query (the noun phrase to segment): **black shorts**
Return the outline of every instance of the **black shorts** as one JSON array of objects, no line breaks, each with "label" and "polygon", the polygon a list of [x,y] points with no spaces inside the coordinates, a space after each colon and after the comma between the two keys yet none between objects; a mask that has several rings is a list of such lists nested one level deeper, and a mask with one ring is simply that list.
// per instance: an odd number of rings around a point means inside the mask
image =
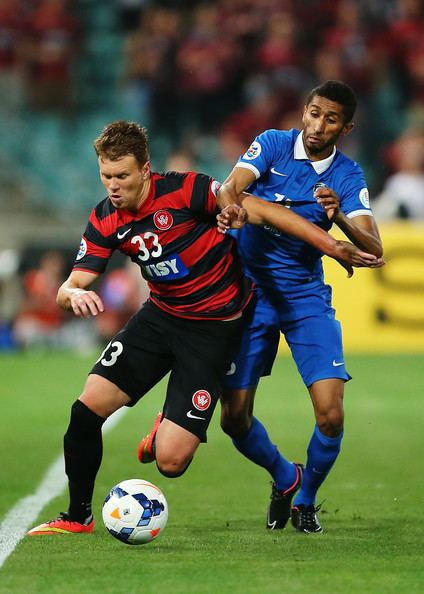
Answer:
[{"label": "black shorts", "polygon": [[112,339],[90,372],[104,377],[117,386],[131,398],[130,406],[134,405],[170,371],[163,412],[165,417],[199,437],[202,441],[206,441],[206,432],[218,399],[222,391],[223,380],[240,345],[245,315],[233,321],[193,320],[179,318],[162,311],[149,301],[129,321],[125,327]]}]

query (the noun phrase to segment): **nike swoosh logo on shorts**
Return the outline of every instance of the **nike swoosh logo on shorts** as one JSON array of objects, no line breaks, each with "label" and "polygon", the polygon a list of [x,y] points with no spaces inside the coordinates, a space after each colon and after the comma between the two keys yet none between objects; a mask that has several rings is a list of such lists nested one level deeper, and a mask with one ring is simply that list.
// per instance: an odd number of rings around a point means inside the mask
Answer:
[{"label": "nike swoosh logo on shorts", "polygon": [[275,174],[280,176],[284,176],[285,177],[289,175],[287,174],[278,172],[273,166],[270,171]]},{"label": "nike swoosh logo on shorts", "polygon": [[226,374],[227,376],[234,375],[236,371],[236,364],[233,362],[232,362],[229,369]]},{"label": "nike swoosh logo on shorts", "polygon": [[118,232],[117,234],[117,238],[120,240],[124,238],[131,230],[132,229],[129,229],[122,233],[122,234]]},{"label": "nike swoosh logo on shorts", "polygon": [[336,362],[334,359],[332,364],[335,368],[336,367],[340,366],[344,364],[344,361],[340,362]]},{"label": "nike swoosh logo on shorts", "polygon": [[187,412],[186,415],[188,418],[202,420],[206,420],[205,418],[194,415],[191,410]]}]

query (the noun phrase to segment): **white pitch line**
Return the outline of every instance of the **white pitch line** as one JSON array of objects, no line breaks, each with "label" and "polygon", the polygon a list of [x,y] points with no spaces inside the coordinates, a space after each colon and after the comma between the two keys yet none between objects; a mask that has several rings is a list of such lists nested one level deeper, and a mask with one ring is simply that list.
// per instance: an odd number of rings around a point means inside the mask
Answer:
[{"label": "white pitch line", "polygon": [[[35,492],[19,500],[5,517],[0,525],[0,569],[5,561],[25,535],[30,526],[34,523],[36,519],[42,510],[51,500],[60,495],[67,485],[67,478],[65,474],[63,455],[60,455],[50,467],[42,481]],[[125,407],[123,407],[107,419],[103,427],[103,432],[110,430],[118,423],[121,418],[129,409]]]}]

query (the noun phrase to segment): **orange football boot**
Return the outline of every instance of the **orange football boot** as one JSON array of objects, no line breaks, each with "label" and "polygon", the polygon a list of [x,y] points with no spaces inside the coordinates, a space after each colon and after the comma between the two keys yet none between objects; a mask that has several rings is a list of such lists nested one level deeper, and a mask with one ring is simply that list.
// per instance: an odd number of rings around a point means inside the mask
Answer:
[{"label": "orange football boot", "polygon": [[163,417],[163,413],[159,412],[156,418],[152,429],[150,433],[141,440],[138,446],[138,451],[137,455],[138,459],[141,463],[150,463],[154,461],[155,457],[154,442],[157,431]]}]

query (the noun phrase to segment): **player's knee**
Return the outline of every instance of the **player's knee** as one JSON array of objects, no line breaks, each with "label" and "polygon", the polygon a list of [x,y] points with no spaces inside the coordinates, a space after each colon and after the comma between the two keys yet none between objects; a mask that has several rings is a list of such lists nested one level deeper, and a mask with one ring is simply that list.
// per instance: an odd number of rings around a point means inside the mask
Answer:
[{"label": "player's knee", "polygon": [[77,436],[79,437],[96,433],[100,431],[105,419],[99,416],[83,403],[80,400],[76,400],[71,407],[70,423],[65,434],[65,439],[71,436]]},{"label": "player's knee", "polygon": [[226,390],[221,398],[221,427],[224,432],[232,438],[239,438],[247,433],[252,423],[254,397],[255,393],[255,389],[249,387],[248,389]]},{"label": "player's knee", "polygon": [[156,464],[158,469],[161,474],[168,478],[176,478],[184,474],[190,464],[192,459],[192,455],[184,455],[176,453],[171,453],[167,455],[165,454],[160,457],[156,457]]},{"label": "player's knee", "polygon": [[247,412],[241,410],[233,411],[223,408],[222,410],[220,423],[223,431],[232,438],[236,438],[241,436],[245,434],[248,430],[251,423],[251,419],[247,413]]},{"label": "player's knee", "polygon": [[178,470],[173,469],[169,468],[163,468],[157,464],[157,467],[160,473],[167,478],[177,478],[183,475],[187,469],[187,465],[185,468]]},{"label": "player's knee", "polygon": [[339,408],[332,408],[328,410],[317,414],[317,423],[318,427],[322,434],[331,437],[335,437],[339,435],[343,430],[344,417],[343,410]]}]

